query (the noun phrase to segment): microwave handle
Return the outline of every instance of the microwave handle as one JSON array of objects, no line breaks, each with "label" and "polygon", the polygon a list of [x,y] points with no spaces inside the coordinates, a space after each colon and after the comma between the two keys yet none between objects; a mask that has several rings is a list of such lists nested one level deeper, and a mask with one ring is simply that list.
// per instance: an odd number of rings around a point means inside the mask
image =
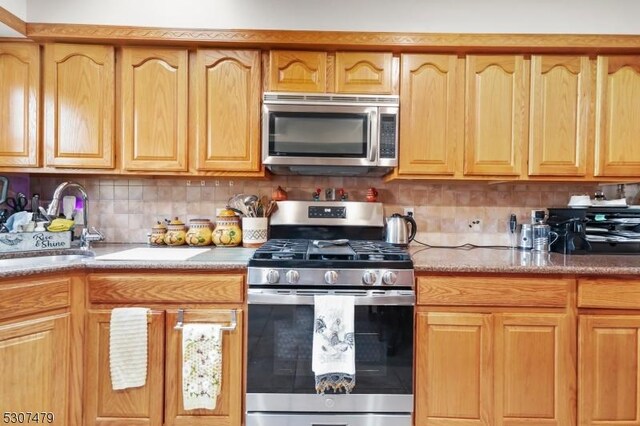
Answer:
[{"label": "microwave handle", "polygon": [[369,140],[370,142],[368,155],[367,160],[372,163],[377,162],[378,143],[379,135],[378,120],[378,116],[377,109],[370,110],[369,131]]}]

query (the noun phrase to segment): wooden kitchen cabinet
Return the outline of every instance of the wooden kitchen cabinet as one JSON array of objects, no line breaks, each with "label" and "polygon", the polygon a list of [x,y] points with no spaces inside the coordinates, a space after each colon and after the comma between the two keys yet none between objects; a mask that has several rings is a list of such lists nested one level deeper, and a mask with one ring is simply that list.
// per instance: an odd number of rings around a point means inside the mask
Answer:
[{"label": "wooden kitchen cabinet", "polygon": [[261,89],[260,52],[252,50],[240,51],[198,49],[196,56],[196,66],[194,71],[196,80],[196,90],[192,97],[195,103],[196,125],[195,145],[196,157],[196,167],[198,171],[227,172],[257,172],[261,171],[260,107]]},{"label": "wooden kitchen cabinet", "polygon": [[597,61],[596,129],[595,156],[595,175],[605,177],[640,177],[640,145],[637,138],[640,133],[640,100],[640,56],[598,56]]},{"label": "wooden kitchen cabinet", "polygon": [[[242,422],[242,404],[244,368],[244,318],[242,309],[244,298],[244,275],[237,273],[190,273],[177,282],[171,274],[155,273],[123,272],[119,273],[90,273],[87,278],[88,300],[91,306],[88,316],[87,340],[85,345],[87,364],[85,375],[85,425],[163,425],[167,426],[198,425],[239,426]],[[222,386],[215,410],[183,410],[182,393],[182,333],[175,327],[178,321],[178,310],[183,307],[183,323],[219,323],[227,325],[231,322],[231,310],[236,311],[237,323],[235,330],[222,332]],[[111,308],[122,306],[150,307],[153,311],[149,321],[148,368],[146,386],[114,392],[111,387],[109,364],[109,325]]]},{"label": "wooden kitchen cabinet", "polygon": [[526,160],[525,154],[527,145],[529,72],[522,55],[503,55],[497,56],[467,55],[466,60],[465,138],[464,175],[492,175],[518,177],[522,174]]},{"label": "wooden kitchen cabinet", "polygon": [[40,66],[39,45],[30,43],[0,43],[0,167],[40,167],[39,126]]},{"label": "wooden kitchen cabinet", "polygon": [[403,54],[401,59],[400,114],[399,175],[436,175],[453,176],[462,166],[464,116],[463,112],[464,96],[464,61],[455,55]]},{"label": "wooden kitchen cabinet", "polygon": [[188,133],[188,49],[144,47],[122,47],[120,106],[122,115],[121,120],[122,163],[124,171],[171,172],[187,171]]},{"label": "wooden kitchen cabinet", "polygon": [[327,53],[316,51],[293,51],[271,50],[269,60],[269,91],[276,91],[305,92],[317,92],[322,93],[326,91],[327,77]]},{"label": "wooden kitchen cabinet", "polygon": [[540,424],[562,426],[575,424],[576,343],[575,318],[568,307],[575,284],[570,279],[533,277],[502,277],[448,276],[418,277],[418,305],[416,317],[416,425],[420,426],[465,424],[490,426],[501,425]]},{"label": "wooden kitchen cabinet", "polygon": [[115,82],[114,50],[113,46],[58,44],[45,44],[44,54],[44,131],[46,166],[86,169],[113,169],[115,165]]},{"label": "wooden kitchen cabinet", "polygon": [[593,116],[591,106],[593,102],[595,89],[595,77],[592,63],[587,56],[547,56],[533,55],[531,59],[531,99],[530,103],[531,119],[529,127],[529,168],[528,172],[530,176],[585,176],[587,172],[588,147],[592,142]]},{"label": "wooden kitchen cabinet", "polygon": [[389,52],[336,52],[335,61],[336,93],[357,93],[392,94],[392,54]]}]

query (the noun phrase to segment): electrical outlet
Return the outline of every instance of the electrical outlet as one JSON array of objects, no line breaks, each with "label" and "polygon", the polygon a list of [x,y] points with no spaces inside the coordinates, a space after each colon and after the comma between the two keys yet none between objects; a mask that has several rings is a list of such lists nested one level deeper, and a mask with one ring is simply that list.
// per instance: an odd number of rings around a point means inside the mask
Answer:
[{"label": "electrical outlet", "polygon": [[414,208],[412,207],[405,207],[404,210],[404,215],[410,215],[414,217],[415,217],[414,212]]},{"label": "electrical outlet", "polygon": [[469,230],[473,232],[479,232],[482,230],[481,223],[480,219],[471,219],[470,221],[469,219],[468,226]]}]

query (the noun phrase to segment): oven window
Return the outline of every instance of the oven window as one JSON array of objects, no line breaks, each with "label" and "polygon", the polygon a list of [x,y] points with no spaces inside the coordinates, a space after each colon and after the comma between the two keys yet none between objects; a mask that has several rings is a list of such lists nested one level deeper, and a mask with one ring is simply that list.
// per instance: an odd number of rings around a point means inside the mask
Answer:
[{"label": "oven window", "polygon": [[366,157],[369,123],[369,113],[324,113],[302,112],[270,112],[269,117],[269,154],[274,156],[323,157]]},{"label": "oven window", "polygon": [[[304,394],[315,393],[315,382],[312,370],[312,350],[314,307],[310,305],[261,305],[249,304],[249,335],[247,393],[291,393]],[[355,306],[355,331],[356,383],[353,394],[412,394],[413,342],[413,306]]]}]

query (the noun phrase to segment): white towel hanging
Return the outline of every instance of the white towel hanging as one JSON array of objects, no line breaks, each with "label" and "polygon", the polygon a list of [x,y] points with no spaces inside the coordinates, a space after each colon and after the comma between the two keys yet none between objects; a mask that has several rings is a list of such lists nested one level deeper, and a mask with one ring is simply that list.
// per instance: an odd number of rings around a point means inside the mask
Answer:
[{"label": "white towel hanging", "polygon": [[110,319],[109,352],[110,370],[113,391],[144,386],[146,382],[148,341],[147,320],[149,309],[145,308],[135,307],[131,308],[116,308],[112,310]]},{"label": "white towel hanging", "polygon": [[183,325],[182,334],[182,350],[183,368],[182,377],[183,405],[185,410],[202,409],[214,410],[216,406],[221,387],[222,375],[222,325],[216,324],[191,323]]}]

